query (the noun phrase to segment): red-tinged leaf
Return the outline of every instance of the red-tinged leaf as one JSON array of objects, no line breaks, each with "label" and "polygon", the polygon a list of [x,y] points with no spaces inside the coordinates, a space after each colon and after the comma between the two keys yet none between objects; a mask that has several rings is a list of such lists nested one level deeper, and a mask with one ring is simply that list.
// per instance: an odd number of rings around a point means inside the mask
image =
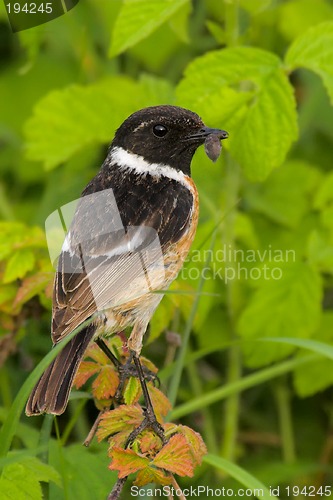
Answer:
[{"label": "red-tinged leaf", "polygon": [[80,364],[79,368],[74,380],[74,384],[77,389],[78,389],[91,377],[97,373],[100,369],[98,365],[96,363],[87,361],[82,361]]},{"label": "red-tinged leaf", "polygon": [[15,312],[19,312],[21,306],[29,300],[34,296],[41,292],[50,282],[53,278],[53,273],[45,272],[40,272],[23,280],[15,298],[13,305]]},{"label": "red-tinged leaf", "polygon": [[142,356],[140,356],[141,363],[149,370],[157,375],[158,369],[154,363],[150,360]]},{"label": "red-tinged leaf", "polygon": [[166,475],[164,471],[150,467],[145,468],[139,471],[135,480],[133,484],[141,487],[147,484],[152,483],[160,484],[164,486],[165,485],[171,484],[172,478],[170,475]]},{"label": "red-tinged leaf", "polygon": [[92,385],[92,390],[93,396],[97,399],[108,399],[114,396],[115,393],[119,384],[119,379],[118,375],[112,367],[108,365],[101,367],[100,372],[94,381]]},{"label": "red-tinged leaf", "polygon": [[133,428],[137,426],[141,423],[143,419],[143,415],[141,410],[138,406],[130,405],[120,405],[119,407],[113,410],[104,413],[102,417],[97,431],[97,437],[99,441],[105,438],[118,432],[124,431],[131,432]]},{"label": "red-tinged leaf", "polygon": [[179,475],[192,477],[193,475],[194,466],[190,448],[184,436],[180,434],[173,435],[168,442],[155,457],[152,462],[156,466],[162,468]]},{"label": "red-tinged leaf", "polygon": [[180,433],[183,434],[186,440],[189,445],[192,456],[193,461],[195,466],[200,465],[202,461],[203,456],[207,454],[208,450],[200,434],[196,432],[192,429],[186,426],[180,425],[178,427]]},{"label": "red-tinged leaf", "polygon": [[163,392],[162,392],[156,387],[151,383],[149,385],[149,391],[153,405],[155,413],[159,421],[163,420],[163,416],[164,418],[168,413],[171,410],[172,406],[170,402]]},{"label": "red-tinged leaf", "polygon": [[109,467],[112,470],[117,470],[119,478],[123,478],[127,476],[140,470],[144,469],[149,466],[149,459],[145,457],[139,455],[132,450],[125,450],[118,448],[113,448],[111,455],[112,461]]},{"label": "red-tinged leaf", "polygon": [[85,358],[90,358],[100,365],[103,366],[110,364],[111,362],[107,356],[104,353],[98,346],[97,344],[91,344],[87,350],[86,353]]},{"label": "red-tinged leaf", "polygon": [[129,432],[127,431],[121,431],[123,432],[119,432],[110,438],[109,441],[108,455],[111,456],[113,448],[115,447],[124,449],[126,443],[129,436]]},{"label": "red-tinged leaf", "polygon": [[154,433],[150,431],[145,431],[147,432],[144,432],[140,440],[140,448],[141,452],[145,454],[149,452],[150,455],[155,454],[160,450],[162,446],[162,442],[160,438]]},{"label": "red-tinged leaf", "polygon": [[126,385],[126,387],[123,393],[123,396],[125,404],[129,405],[133,404],[137,402],[141,394],[141,386],[140,382],[137,378],[133,377],[130,377]]}]

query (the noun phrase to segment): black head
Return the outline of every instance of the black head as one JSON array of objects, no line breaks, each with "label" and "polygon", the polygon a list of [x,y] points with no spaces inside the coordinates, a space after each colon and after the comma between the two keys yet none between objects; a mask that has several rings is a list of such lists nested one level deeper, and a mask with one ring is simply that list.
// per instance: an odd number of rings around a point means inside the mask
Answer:
[{"label": "black head", "polygon": [[184,108],[166,105],[143,108],[129,116],[118,129],[110,147],[118,146],[130,152],[141,156],[150,163],[166,164],[189,175],[190,171],[190,165],[193,155],[198,147],[212,134],[222,140],[229,135],[224,131],[217,129],[210,129],[206,127],[198,115]]}]

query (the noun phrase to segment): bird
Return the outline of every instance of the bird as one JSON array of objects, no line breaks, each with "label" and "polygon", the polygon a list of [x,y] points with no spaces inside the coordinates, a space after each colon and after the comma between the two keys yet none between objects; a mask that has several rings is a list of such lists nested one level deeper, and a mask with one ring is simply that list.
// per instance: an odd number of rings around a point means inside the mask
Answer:
[{"label": "bird", "polygon": [[126,343],[139,372],[139,358],[148,324],[165,291],[177,276],[188,253],[196,232],[199,210],[198,192],[191,175],[191,161],[198,147],[204,144],[207,155],[215,161],[220,151],[220,141],[228,137],[227,131],[207,127],[197,114],[187,109],[170,105],[158,105],[139,110],[130,115],[118,128],[100,170],[84,189],[78,202],[60,253],[55,274],[53,291],[51,336],[54,346],[90,318],[92,322],[80,331],[68,342],[41,376],[31,393],[26,406],[26,415],[33,416],[47,413],[59,415],[65,411],[76,372],[90,342],[132,328]]}]

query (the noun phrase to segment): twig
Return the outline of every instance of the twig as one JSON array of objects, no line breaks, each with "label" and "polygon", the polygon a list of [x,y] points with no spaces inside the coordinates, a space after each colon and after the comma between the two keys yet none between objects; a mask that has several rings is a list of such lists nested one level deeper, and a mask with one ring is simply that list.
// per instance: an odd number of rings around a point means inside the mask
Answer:
[{"label": "twig", "polygon": [[179,492],[179,495],[177,495],[180,500],[186,500],[186,498],[182,492],[182,491],[173,475],[171,481],[173,486],[176,491]]},{"label": "twig", "polygon": [[89,446],[96,432],[101,418],[103,414],[107,409],[105,410],[100,411],[97,417],[88,434],[83,444],[87,447]]},{"label": "twig", "polygon": [[118,500],[127,479],[127,476],[123,478],[118,478],[118,479],[109,495],[108,496],[107,500]]}]

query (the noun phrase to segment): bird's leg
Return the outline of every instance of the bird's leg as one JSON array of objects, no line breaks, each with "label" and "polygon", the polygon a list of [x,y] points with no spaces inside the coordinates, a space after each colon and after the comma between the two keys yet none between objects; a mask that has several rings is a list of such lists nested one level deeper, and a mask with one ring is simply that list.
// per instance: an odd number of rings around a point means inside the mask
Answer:
[{"label": "bird's leg", "polygon": [[144,419],[139,426],[132,431],[128,438],[126,442],[125,448],[129,447],[140,433],[147,428],[152,429],[155,433],[161,440],[164,445],[166,440],[163,427],[158,421],[156,417],[150,396],[148,390],[146,383],[146,378],[138,355],[133,351],[131,351],[131,356],[134,362],[137,372],[138,376],[141,386],[145,403],[144,415]]},{"label": "bird's leg", "polygon": [[105,342],[99,337],[95,339],[95,342],[98,346],[110,360],[114,365],[117,368],[118,372],[122,365],[115,355],[113,354]]},{"label": "bird's leg", "polygon": [[[130,351],[130,355],[123,365],[111,351],[103,339],[98,337],[95,341],[99,347],[110,360],[118,371],[120,380],[118,387],[116,391],[115,396],[116,401],[120,401],[122,399],[122,395],[125,383],[127,379],[131,377],[135,377],[140,379],[140,375],[137,368],[136,364],[132,363],[134,355],[133,351]],[[142,367],[141,362],[140,364],[142,373],[145,380],[151,381],[155,382],[155,381],[159,382],[159,380],[155,373],[145,367]]]}]

